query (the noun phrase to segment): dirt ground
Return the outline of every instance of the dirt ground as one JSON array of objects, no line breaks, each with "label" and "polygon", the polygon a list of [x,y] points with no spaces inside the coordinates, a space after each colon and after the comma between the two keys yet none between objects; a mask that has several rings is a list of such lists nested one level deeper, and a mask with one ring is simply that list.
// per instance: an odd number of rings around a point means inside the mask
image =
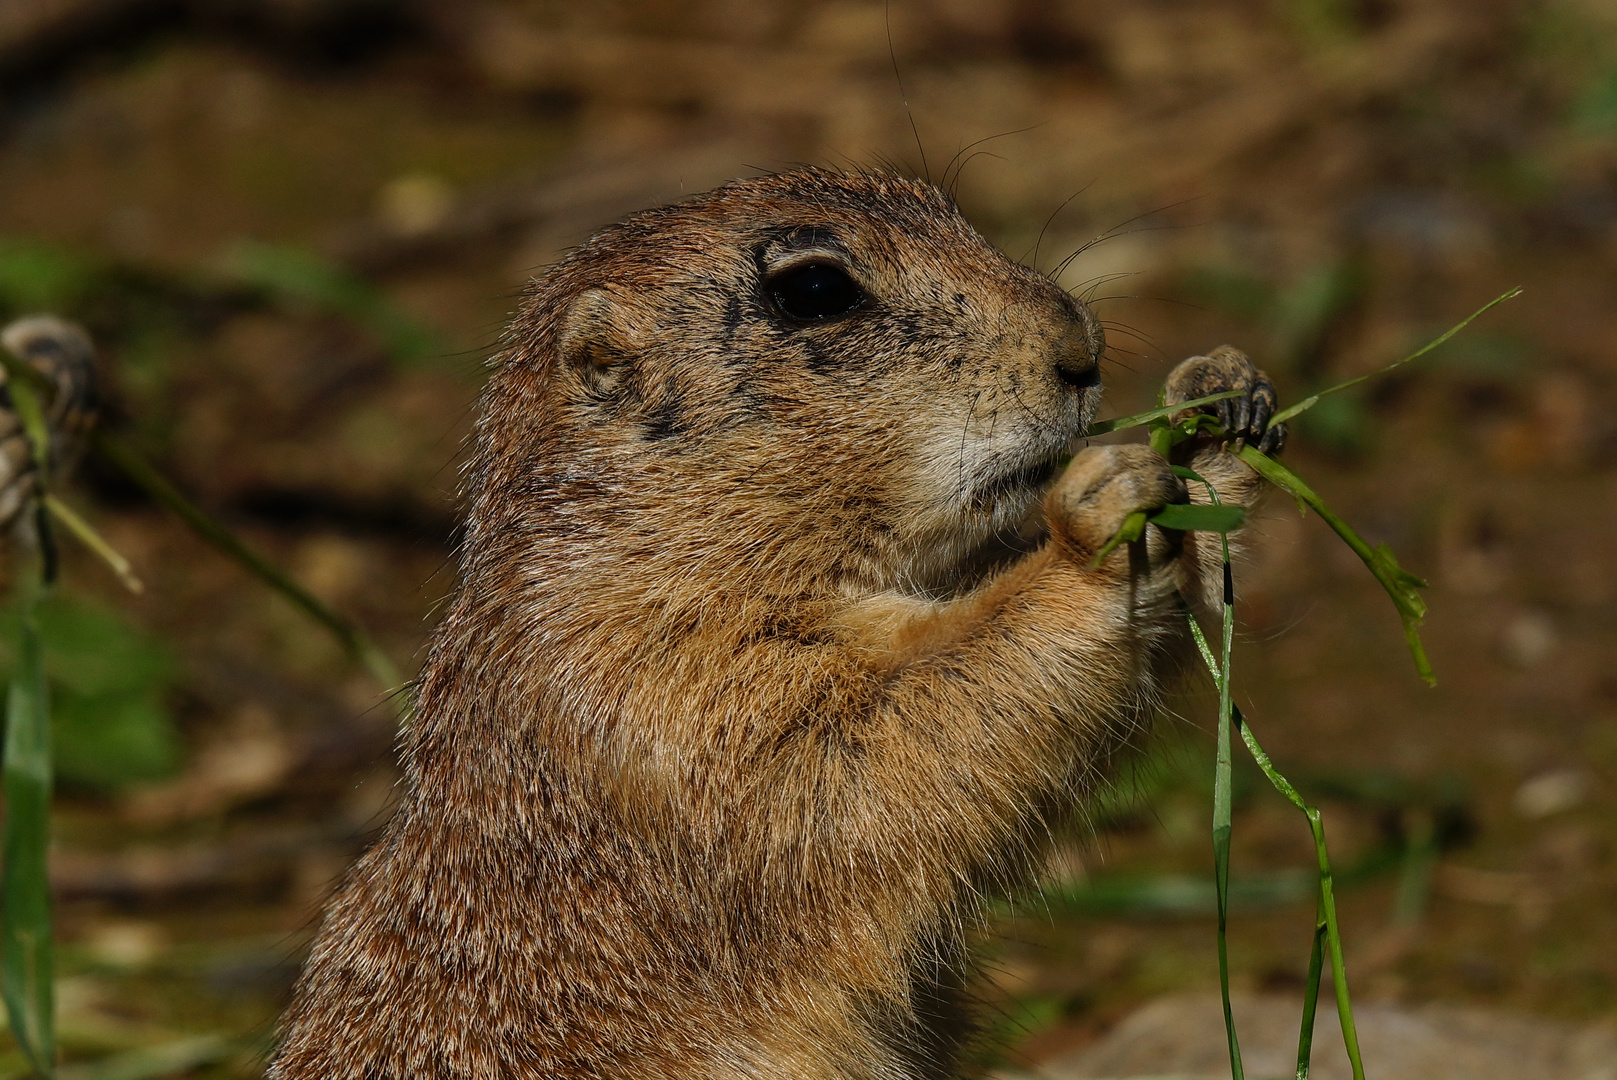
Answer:
[{"label": "dirt ground", "polygon": [[[375,636],[398,667],[413,671],[441,600],[452,587],[458,453],[486,366],[522,283],[601,223],[734,177],[804,162],[901,167],[949,184],[989,239],[1092,300],[1109,324],[1106,416],[1148,408],[1170,364],[1228,340],[1258,356],[1288,400],[1397,359],[1509,287],[1525,291],[1431,355],[1301,418],[1287,459],[1343,516],[1431,582],[1426,633],[1438,687],[1417,680],[1392,608],[1357,561],[1318,520],[1272,498],[1238,582],[1237,700],[1278,765],[1322,806],[1339,869],[1348,972],[1364,1002],[1495,1008],[1584,1024],[1617,1011],[1617,514],[1614,491],[1617,312],[1617,2],[1600,0],[610,0],[587,4],[517,0],[6,0],[0,7],[0,317],[51,309],[89,325],[102,348],[104,423],[141,448],[200,503]],[[324,634],[92,455],[65,494],[133,562],[147,589],[135,597],[73,545],[46,630],[58,695],[59,797],[53,867],[61,945],[60,1028],[71,1061],[158,1046],[170,1057],[138,1074],[254,1075],[325,891],[386,815],[395,771],[383,689]],[[993,1020],[983,1062],[1025,1066],[1082,1052],[1145,1001],[1217,985],[1209,894],[1212,694],[1194,681],[1159,723],[1158,743],[1060,851],[1044,889],[993,916],[981,992]],[[1247,765],[1238,770],[1231,966],[1243,993],[1299,994],[1314,908],[1298,877],[1313,860],[1303,821]]]}]

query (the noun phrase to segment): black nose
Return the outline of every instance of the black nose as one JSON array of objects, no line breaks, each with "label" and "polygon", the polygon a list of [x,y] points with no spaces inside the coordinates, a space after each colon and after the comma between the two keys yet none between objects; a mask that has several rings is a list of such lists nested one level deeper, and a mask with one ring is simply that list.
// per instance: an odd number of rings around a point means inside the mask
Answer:
[{"label": "black nose", "polygon": [[1075,328],[1064,335],[1056,352],[1055,371],[1062,382],[1076,389],[1094,388],[1100,386],[1099,352],[1084,329]]}]

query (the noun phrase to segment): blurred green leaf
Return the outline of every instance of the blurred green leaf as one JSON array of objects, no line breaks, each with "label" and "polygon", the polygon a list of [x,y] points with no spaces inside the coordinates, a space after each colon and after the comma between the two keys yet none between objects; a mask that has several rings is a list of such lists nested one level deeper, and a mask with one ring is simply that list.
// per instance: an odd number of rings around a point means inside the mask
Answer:
[{"label": "blurred green leaf", "polygon": [[[1217,913],[1217,890],[1215,878],[1185,874],[1165,873],[1144,875],[1109,874],[1060,889],[1046,887],[1043,893],[1052,907],[1095,915],[1138,918],[1206,917]],[[1234,910],[1254,910],[1278,907],[1312,900],[1318,893],[1317,874],[1310,868],[1239,875],[1229,881],[1229,907]]]},{"label": "blurred green leaf", "polygon": [[1259,276],[1240,269],[1218,265],[1200,265],[1188,269],[1180,278],[1180,288],[1192,299],[1202,304],[1216,308],[1239,319],[1256,322],[1266,317],[1276,303],[1276,290]]},{"label": "blurred green leaf", "polygon": [[225,274],[237,283],[266,293],[277,299],[295,301],[344,316],[370,329],[394,358],[404,362],[417,361],[445,351],[439,338],[400,311],[382,290],[302,247],[245,241],[233,246],[222,261]]},{"label": "blurred green leaf", "polygon": [[1339,319],[1363,297],[1367,282],[1364,269],[1358,260],[1343,258],[1326,262],[1280,288],[1247,270],[1226,266],[1202,265],[1185,272],[1179,285],[1192,300],[1217,309],[1244,322],[1266,325],[1273,339],[1265,367],[1287,369],[1310,363]]},{"label": "blurred green leaf", "polygon": [[1318,405],[1321,400],[1394,370],[1427,354],[1445,344],[1473,321],[1496,306],[1521,294],[1522,290],[1519,286],[1507,291],[1487,303],[1437,337],[1408,355],[1374,371],[1349,379],[1317,392],[1287,408],[1275,413],[1270,421],[1271,425],[1284,422]]},{"label": "blurred green leaf", "polygon": [[1532,365],[1533,349],[1528,343],[1508,334],[1479,332],[1467,335],[1444,346],[1433,360],[1447,368],[1471,375],[1495,378],[1510,378],[1530,373],[1533,369]]},{"label": "blurred green leaf", "polygon": [[[184,746],[164,701],[174,671],[173,660],[162,646],[109,611],[54,596],[39,606],[37,620],[53,702],[52,728],[55,745],[55,775],[62,781],[105,790],[159,780],[171,775],[181,764]],[[16,656],[6,656],[7,669],[14,669]],[[6,620],[14,628],[18,617],[13,611]]]},{"label": "blurred green leaf", "polygon": [[52,928],[47,858],[52,781],[50,711],[41,637],[34,615],[35,592],[29,591],[23,598],[13,637],[13,662],[7,697],[4,775],[6,816],[4,828],[4,874],[0,894],[0,983],[12,1035],[39,1075],[53,1076],[55,1060]]},{"label": "blurred green leaf", "polygon": [[172,775],[182,763],[183,747],[170,715],[161,700],[149,695],[113,695],[91,698],[61,692],[57,696],[53,718],[53,736],[56,743],[56,775],[65,782],[101,789],[117,789],[139,783],[158,781]]},{"label": "blurred green leaf", "polygon": [[42,310],[63,310],[73,308],[91,291],[103,269],[90,259],[61,247],[31,241],[0,239],[0,305],[12,316]]},{"label": "blurred green leaf", "polygon": [[1315,46],[1324,47],[1350,42],[1359,35],[1353,8],[1349,0],[1283,0],[1282,8],[1292,25]]},{"label": "blurred green leaf", "polygon": [[1292,369],[1309,369],[1317,362],[1331,332],[1363,296],[1367,284],[1365,271],[1356,259],[1336,259],[1314,268],[1277,294],[1269,315],[1274,341],[1274,361],[1277,366]]},{"label": "blurred green leaf", "polygon": [[172,671],[172,661],[162,647],[110,611],[55,596],[39,608],[40,633],[47,650],[46,670],[54,682],[68,690],[87,696],[146,690],[165,683]]},{"label": "blurred green leaf", "polygon": [[1574,104],[1572,113],[1574,125],[1580,129],[1592,133],[1604,135],[1617,135],[1617,67],[1603,73],[1587,87]]},{"label": "blurred green leaf", "polygon": [[58,1080],[150,1080],[185,1072],[222,1060],[238,1050],[234,1043],[218,1035],[203,1035],[121,1053],[95,1062],[68,1066],[57,1071]]},{"label": "blurred green leaf", "polygon": [[1336,453],[1347,455],[1360,451],[1370,443],[1373,419],[1362,397],[1351,393],[1321,399],[1318,404],[1295,421],[1296,425],[1309,441]]}]

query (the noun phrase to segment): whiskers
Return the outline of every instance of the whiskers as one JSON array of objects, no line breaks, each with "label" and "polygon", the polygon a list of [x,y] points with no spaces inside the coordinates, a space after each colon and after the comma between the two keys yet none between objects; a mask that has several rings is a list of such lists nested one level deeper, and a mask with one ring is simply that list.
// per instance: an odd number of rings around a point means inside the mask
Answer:
[{"label": "whiskers", "polygon": [[1201,197],[1197,196],[1161,206],[1134,216],[1108,229],[1081,245],[1058,263],[1045,275],[1054,281],[1058,281],[1075,260],[1100,244],[1126,236],[1154,232],[1175,230],[1188,227],[1177,223],[1153,224],[1143,225],[1137,228],[1129,227],[1158,215],[1188,204],[1199,201]]}]

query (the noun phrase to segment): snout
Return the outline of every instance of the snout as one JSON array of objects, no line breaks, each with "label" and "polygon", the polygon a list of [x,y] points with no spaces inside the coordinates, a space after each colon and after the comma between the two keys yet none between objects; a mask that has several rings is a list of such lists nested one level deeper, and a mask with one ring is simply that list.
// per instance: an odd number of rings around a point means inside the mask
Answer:
[{"label": "snout", "polygon": [[1100,358],[1104,349],[1104,332],[1098,321],[1086,307],[1076,301],[1069,301],[1068,316],[1066,323],[1056,340],[1052,355],[1055,374],[1064,385],[1078,390],[1094,388],[1100,386]]}]

